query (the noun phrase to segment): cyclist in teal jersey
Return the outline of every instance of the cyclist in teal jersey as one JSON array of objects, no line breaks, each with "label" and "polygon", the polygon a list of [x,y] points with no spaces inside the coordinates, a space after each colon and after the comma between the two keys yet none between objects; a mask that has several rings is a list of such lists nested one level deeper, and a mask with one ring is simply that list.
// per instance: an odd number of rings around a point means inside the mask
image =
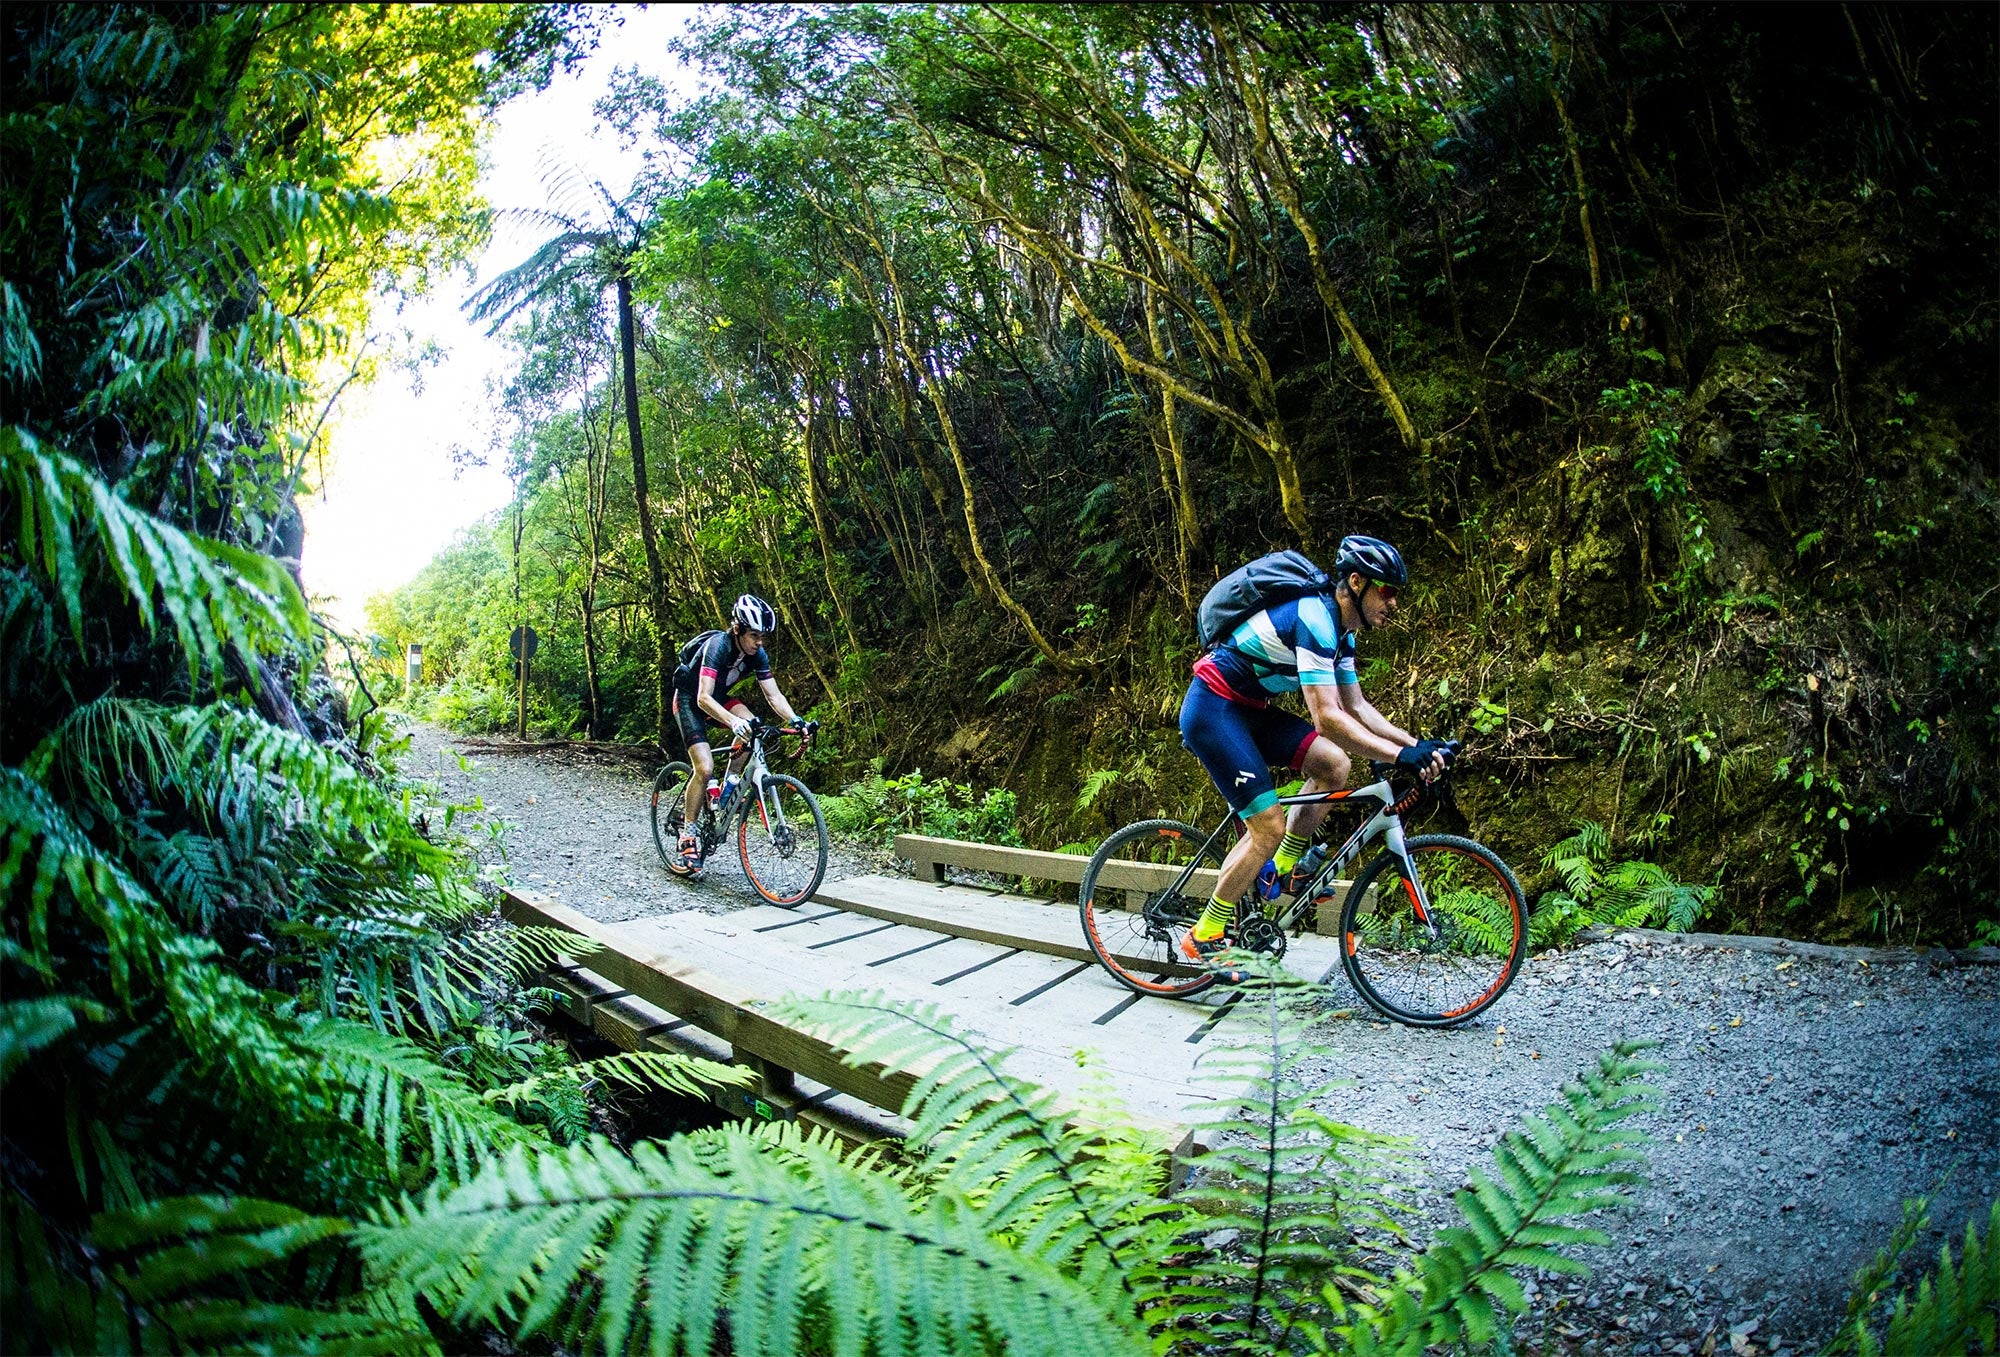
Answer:
[{"label": "cyclist in teal jersey", "polygon": [[[1227,947],[1236,904],[1270,858],[1262,889],[1269,897],[1296,892],[1318,869],[1299,862],[1328,807],[1324,803],[1280,809],[1270,766],[1285,766],[1306,776],[1305,792],[1337,790],[1347,784],[1354,756],[1415,766],[1427,779],[1442,773],[1451,758],[1443,742],[1418,739],[1385,719],[1362,694],[1355,659],[1355,636],[1392,618],[1409,572],[1396,548],[1373,537],[1349,536],[1340,543],[1332,595],[1309,595],[1265,608],[1238,625],[1227,639],[1198,661],[1181,712],[1181,736],[1245,826],[1245,832],[1224,859],[1210,905],[1177,945],[1185,959],[1202,965]],[[1310,715],[1309,721],[1270,706],[1271,695],[1300,691]]]}]

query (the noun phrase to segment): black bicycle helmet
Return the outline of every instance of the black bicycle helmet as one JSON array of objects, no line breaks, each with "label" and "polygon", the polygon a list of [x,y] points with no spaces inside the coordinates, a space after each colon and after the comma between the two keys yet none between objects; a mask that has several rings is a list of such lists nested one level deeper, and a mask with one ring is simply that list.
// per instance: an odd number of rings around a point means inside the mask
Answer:
[{"label": "black bicycle helmet", "polygon": [[778,621],[774,608],[756,595],[746,593],[736,600],[732,609],[732,620],[745,630],[753,631],[769,636],[777,631]]},{"label": "black bicycle helmet", "polygon": [[1409,575],[1404,560],[1394,546],[1377,538],[1351,534],[1341,540],[1336,561],[1336,575],[1343,580],[1349,573],[1360,573],[1367,581],[1400,586],[1408,585]]}]

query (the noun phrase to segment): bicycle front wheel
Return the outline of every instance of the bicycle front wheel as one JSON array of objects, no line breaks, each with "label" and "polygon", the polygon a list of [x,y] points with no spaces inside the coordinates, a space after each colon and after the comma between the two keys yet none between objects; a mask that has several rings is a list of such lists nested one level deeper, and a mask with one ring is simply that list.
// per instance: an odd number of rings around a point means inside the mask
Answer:
[{"label": "bicycle front wheel", "polygon": [[[1414,883],[1395,854],[1384,852],[1352,883],[1342,909],[1340,936],[1341,963],[1350,981],[1366,1002],[1388,1017],[1412,1026],[1447,1027],[1465,1022],[1498,1001],[1516,976],[1527,947],[1527,913],[1519,884],[1503,860],[1482,845],[1455,835],[1427,835],[1410,837],[1406,845],[1417,876]],[[1419,916],[1419,898],[1427,903],[1430,925]]]},{"label": "bicycle front wheel", "polygon": [[816,798],[804,784],[789,775],[773,774],[764,779],[762,797],[745,806],[738,829],[739,854],[747,880],[764,899],[776,905],[793,906],[809,898],[823,879],[829,852],[829,839],[824,817]]},{"label": "bicycle front wheel", "polygon": [[1215,873],[1220,868],[1223,848],[1206,844],[1207,836],[1189,824],[1167,820],[1148,820],[1122,828],[1105,841],[1087,864],[1079,889],[1079,911],[1086,942],[1100,964],[1123,985],[1140,994],[1187,998],[1216,984],[1214,976],[1177,958],[1175,940],[1200,917],[1214,888]]},{"label": "bicycle front wheel", "polygon": [[656,777],[651,796],[650,817],[653,841],[663,864],[671,868],[679,862],[678,840],[685,822],[685,790],[693,769],[687,762],[675,761],[665,766]]}]

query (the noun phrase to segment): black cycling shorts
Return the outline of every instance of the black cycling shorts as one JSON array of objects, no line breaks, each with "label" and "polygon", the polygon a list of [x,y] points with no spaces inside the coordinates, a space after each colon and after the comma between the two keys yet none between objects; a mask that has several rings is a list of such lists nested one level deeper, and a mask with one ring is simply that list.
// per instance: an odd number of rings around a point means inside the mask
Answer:
[{"label": "black cycling shorts", "polygon": [[[676,688],[673,698],[672,713],[685,745],[690,751],[695,743],[708,744],[710,730],[722,728],[703,712],[694,698]],[[726,709],[744,716],[751,715],[750,709],[740,700],[723,697],[722,702]]]},{"label": "black cycling shorts", "polygon": [[1181,710],[1180,725],[1183,745],[1194,753],[1232,809],[1245,820],[1277,803],[1276,785],[1269,771],[1270,766],[1282,766],[1298,773],[1318,733],[1311,722],[1273,707],[1255,708],[1229,700],[1210,690],[1198,676],[1191,682]]}]

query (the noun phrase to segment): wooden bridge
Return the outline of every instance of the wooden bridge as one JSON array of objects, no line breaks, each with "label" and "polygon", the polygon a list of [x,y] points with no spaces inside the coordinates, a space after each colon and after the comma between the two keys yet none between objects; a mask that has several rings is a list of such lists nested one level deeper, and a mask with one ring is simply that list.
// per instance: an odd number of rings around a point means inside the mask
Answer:
[{"label": "wooden bridge", "polygon": [[[1231,1015],[1240,994],[1218,987],[1191,1001],[1135,995],[1112,980],[1087,952],[1075,905],[942,880],[949,865],[1045,882],[1080,882],[1085,858],[915,836],[900,836],[896,846],[926,880],[872,874],[832,883],[795,909],[760,906],[721,916],[690,911],[617,924],[601,923],[557,902],[509,891],[502,908],[513,922],[565,928],[599,944],[548,979],[566,997],[569,1015],[625,1049],[676,1049],[750,1067],[753,1086],[719,1091],[717,1100],[734,1115],[807,1120],[863,1141],[900,1134],[899,1107],[920,1070],[849,1067],[835,1046],[764,1011],[768,1000],[855,989],[936,1004],[953,1015],[961,1030],[1015,1051],[1008,1068],[1074,1103],[1090,1070],[1103,1072],[1138,1124],[1152,1127],[1181,1162],[1198,1150],[1187,1130],[1192,1111],[1213,1095],[1194,1078],[1204,1054],[1248,1035],[1246,1020]],[[1286,966],[1314,979],[1338,961],[1333,939],[1309,933],[1291,941]],[[1109,864],[1103,883],[1140,897],[1166,869],[1147,863]]]}]

